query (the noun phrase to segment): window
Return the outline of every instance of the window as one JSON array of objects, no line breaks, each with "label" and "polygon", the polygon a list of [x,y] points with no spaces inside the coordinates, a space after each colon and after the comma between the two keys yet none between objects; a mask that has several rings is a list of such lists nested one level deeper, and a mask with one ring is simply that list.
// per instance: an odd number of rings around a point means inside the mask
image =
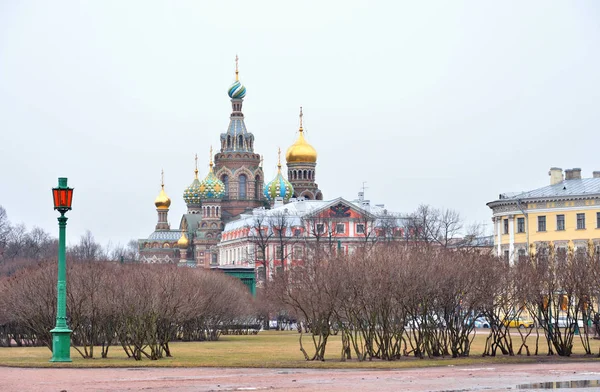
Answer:
[{"label": "window", "polygon": [[356,233],[359,234],[363,234],[365,233],[365,229],[364,224],[357,224],[356,227]]},{"label": "window", "polygon": [[301,229],[294,229],[294,236],[299,237],[301,234]]},{"label": "window", "polygon": [[239,199],[246,199],[246,191],[247,179],[246,175],[242,174],[238,177],[239,186],[238,195],[239,195]]},{"label": "window", "polygon": [[265,256],[264,249],[262,247],[258,247],[256,254],[257,256],[257,260],[259,261],[263,261],[265,260]]},{"label": "window", "polygon": [[510,256],[509,250],[505,250],[504,253],[504,258],[507,262],[509,259],[509,254]]},{"label": "window", "polygon": [[266,279],[266,271],[264,266],[261,266],[257,268],[257,277],[259,281],[265,281]]},{"label": "window", "polygon": [[225,186],[225,196],[228,196],[229,194],[229,179],[228,175],[223,175],[221,179]]},{"label": "window", "polygon": [[538,216],[538,231],[541,232],[546,231],[546,216]]},{"label": "window", "polygon": [[260,198],[260,193],[262,188],[260,185],[260,176],[256,176],[255,179],[255,194],[254,196],[256,200],[259,200]]},{"label": "window", "polygon": [[277,260],[281,260],[283,255],[282,254],[282,247],[280,246],[276,246],[275,251],[275,259]]},{"label": "window", "polygon": [[509,224],[508,219],[504,219],[503,221],[504,225],[504,234],[508,234],[509,232]]},{"label": "window", "polygon": [[517,221],[517,232],[520,233],[524,233],[525,231],[525,223],[524,218],[518,218]]},{"label": "window", "polygon": [[325,224],[320,223],[316,225],[317,233],[319,234],[323,234],[325,230],[324,225]]},{"label": "window", "polygon": [[558,215],[557,214],[556,229],[556,230],[561,231],[565,230],[565,216],[562,214]]},{"label": "window", "polygon": [[336,224],[336,233],[340,234],[344,234],[345,232],[345,225],[343,223],[340,223]]},{"label": "window", "polygon": [[585,214],[583,213],[578,213],[577,216],[577,229],[585,229]]},{"label": "window", "polygon": [[293,255],[295,260],[302,260],[303,258],[303,250],[301,246],[295,246],[294,249],[294,255]]},{"label": "window", "polygon": [[597,228],[600,228],[600,212],[597,212]]},{"label": "window", "polygon": [[521,248],[519,248],[518,251],[518,255],[519,257],[523,257],[527,254],[526,253],[525,249]]}]

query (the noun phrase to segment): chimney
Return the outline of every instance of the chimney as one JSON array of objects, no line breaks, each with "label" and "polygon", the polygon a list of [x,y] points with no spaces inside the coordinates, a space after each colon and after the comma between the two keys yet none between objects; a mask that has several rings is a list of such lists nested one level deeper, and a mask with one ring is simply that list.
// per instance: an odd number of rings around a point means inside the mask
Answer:
[{"label": "chimney", "polygon": [[572,179],[581,179],[581,168],[573,168],[572,171]]},{"label": "chimney", "polygon": [[273,207],[276,208],[284,205],[284,201],[283,197],[276,197],[274,200],[274,202]]},{"label": "chimney", "polygon": [[573,170],[571,169],[565,169],[565,180],[569,180],[573,179]]},{"label": "chimney", "polygon": [[561,168],[553,167],[551,168],[550,169],[549,174],[551,177],[551,185],[554,185],[559,183],[563,181],[563,177],[562,170]]},{"label": "chimney", "polygon": [[593,178],[600,178],[600,171],[594,171],[593,174]]}]

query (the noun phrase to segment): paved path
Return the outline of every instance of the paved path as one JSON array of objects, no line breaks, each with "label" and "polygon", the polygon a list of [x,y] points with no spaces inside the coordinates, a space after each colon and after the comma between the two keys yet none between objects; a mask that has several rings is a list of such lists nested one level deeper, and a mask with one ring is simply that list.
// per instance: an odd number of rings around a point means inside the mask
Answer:
[{"label": "paved path", "polygon": [[220,391],[366,391],[476,391],[481,390],[492,391],[515,390],[519,384],[563,381],[560,387],[571,386],[570,381],[593,380],[587,383],[591,388],[573,390],[585,391],[600,390],[600,362],[570,363],[480,366],[448,366],[423,369],[383,370],[337,370],[218,368],[139,368],[85,369],[60,369],[0,368],[0,391],[15,391],[71,392],[84,391],[171,391],[175,392]]}]

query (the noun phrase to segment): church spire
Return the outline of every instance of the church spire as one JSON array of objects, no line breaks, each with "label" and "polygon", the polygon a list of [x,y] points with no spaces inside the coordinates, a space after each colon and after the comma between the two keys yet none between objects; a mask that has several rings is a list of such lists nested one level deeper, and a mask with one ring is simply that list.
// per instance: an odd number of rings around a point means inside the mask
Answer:
[{"label": "church spire", "polygon": [[230,122],[226,132],[221,135],[221,152],[227,151],[236,152],[254,152],[253,147],[254,137],[251,133],[247,131],[244,121],[244,116],[242,109],[243,100],[246,94],[246,89],[239,80],[239,58],[236,54],[235,61],[235,80],[228,90],[228,94],[231,99],[232,108],[232,112],[230,116]]}]

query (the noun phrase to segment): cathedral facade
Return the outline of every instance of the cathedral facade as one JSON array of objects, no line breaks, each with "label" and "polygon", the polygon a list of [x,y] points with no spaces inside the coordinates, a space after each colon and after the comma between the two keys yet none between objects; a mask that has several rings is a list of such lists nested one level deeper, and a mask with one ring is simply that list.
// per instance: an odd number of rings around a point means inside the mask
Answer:
[{"label": "cathedral facade", "polygon": [[239,219],[241,215],[251,213],[255,208],[272,206],[297,200],[323,200],[323,195],[315,181],[317,153],[313,147],[305,141],[301,108],[300,113],[300,125],[298,139],[286,152],[288,179],[284,178],[279,160],[276,177],[265,184],[261,155],[254,150],[254,135],[246,129],[242,108],[247,88],[240,82],[236,57],[235,81],[228,90],[232,110],[226,132],[220,135],[220,149],[214,155],[211,148],[209,171],[204,179],[199,180],[197,156],[193,182],[182,192],[187,208],[177,229],[171,229],[167,219],[171,200],[166,194],[163,181],[159,195],[155,201],[158,219],[154,232],[146,238],[138,240],[141,261],[148,263],[171,263],[208,268],[219,266],[218,246],[226,223]]}]

